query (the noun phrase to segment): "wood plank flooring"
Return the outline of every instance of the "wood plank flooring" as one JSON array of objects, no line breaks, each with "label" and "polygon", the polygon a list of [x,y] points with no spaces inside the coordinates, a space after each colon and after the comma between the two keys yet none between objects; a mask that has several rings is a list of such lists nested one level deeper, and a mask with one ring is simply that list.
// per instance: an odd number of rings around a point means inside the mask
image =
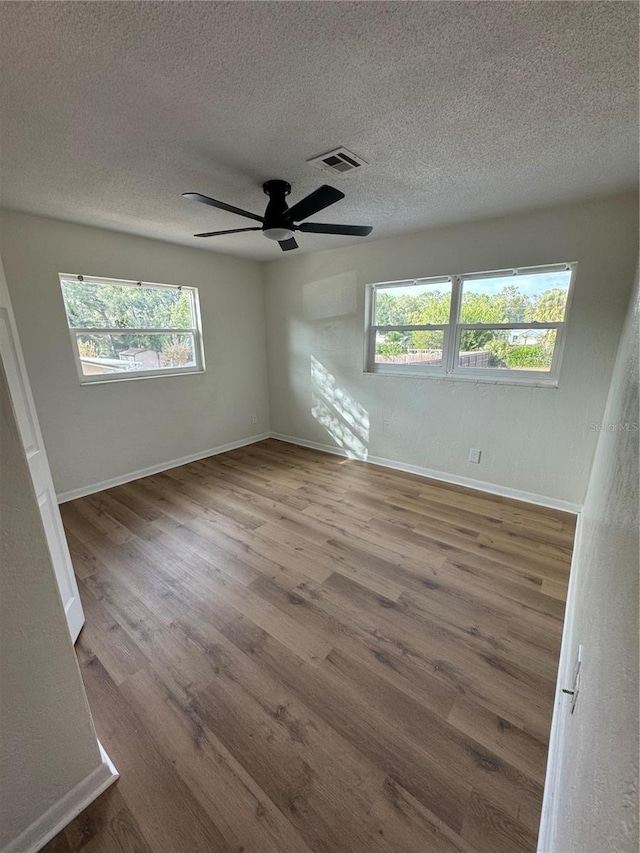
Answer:
[{"label": "wood plank flooring", "polygon": [[481,853],[535,851],[574,525],[572,516],[269,440],[70,502],[61,507],[87,617],[76,649],[99,736],[122,775],[118,783],[47,846],[48,853],[200,853]]}]

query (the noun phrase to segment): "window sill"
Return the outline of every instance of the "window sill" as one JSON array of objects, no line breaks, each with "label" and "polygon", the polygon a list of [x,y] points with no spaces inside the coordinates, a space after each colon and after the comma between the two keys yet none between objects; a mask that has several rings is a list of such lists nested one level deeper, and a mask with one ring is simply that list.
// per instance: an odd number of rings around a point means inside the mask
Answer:
[{"label": "window sill", "polygon": [[147,379],[172,378],[190,375],[203,374],[207,371],[203,368],[180,371],[148,373],[142,373],[138,375],[133,375],[121,374],[117,376],[112,376],[108,378],[92,379],[80,379],[79,384],[83,387],[89,387],[95,385],[117,384],[122,382],[139,381]]},{"label": "window sill", "polygon": [[366,370],[362,372],[366,376],[375,376],[434,380],[460,382],[476,384],[505,385],[558,389],[558,378],[539,378],[527,377],[519,378],[512,376],[501,377],[497,376],[467,375],[412,371]]}]

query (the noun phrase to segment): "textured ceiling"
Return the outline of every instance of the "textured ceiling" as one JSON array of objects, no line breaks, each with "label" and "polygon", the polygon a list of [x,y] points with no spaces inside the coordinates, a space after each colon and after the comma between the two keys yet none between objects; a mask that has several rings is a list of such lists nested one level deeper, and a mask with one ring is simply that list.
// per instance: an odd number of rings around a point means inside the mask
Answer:
[{"label": "textured ceiling", "polygon": [[[262,214],[267,201],[260,187],[265,178],[284,178],[293,184],[292,202],[325,181],[342,189],[347,197],[314,220],[374,225],[373,239],[432,226],[546,205],[620,190],[638,183],[638,5],[624,2],[305,2],[0,2],[1,203],[7,207],[256,258],[279,257],[279,247],[255,233],[197,241],[192,233],[255,224],[231,214],[183,200],[180,193],[195,190]],[[342,144],[369,162],[368,168],[343,178],[325,176],[304,161]],[[299,239],[302,251],[354,244],[359,239],[304,234]]]}]

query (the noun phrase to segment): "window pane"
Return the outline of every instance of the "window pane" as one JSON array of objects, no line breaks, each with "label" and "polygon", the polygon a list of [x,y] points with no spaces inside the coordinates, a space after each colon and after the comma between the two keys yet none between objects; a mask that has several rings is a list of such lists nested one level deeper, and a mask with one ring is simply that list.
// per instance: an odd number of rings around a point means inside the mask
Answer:
[{"label": "window pane", "polygon": [[497,329],[481,330],[463,330],[458,358],[458,366],[462,368],[496,368],[512,370],[530,370],[550,372],[556,339],[556,329],[531,329],[511,330]]},{"label": "window pane", "polygon": [[68,321],[70,328],[195,328],[190,292],[169,287],[165,288],[68,280],[62,279],[61,284]]},{"label": "window pane", "polygon": [[375,295],[376,300],[375,325],[423,325],[430,324],[437,325],[449,323],[451,296],[451,282],[429,283],[419,281],[415,283],[409,283],[405,286],[383,287],[376,288]]},{"label": "window pane", "polygon": [[461,323],[488,323],[555,322],[563,321],[564,317],[571,272],[569,270],[463,281],[461,309]]},{"label": "window pane", "polygon": [[178,334],[153,333],[144,335],[95,333],[97,334],[77,334],[76,338],[83,375],[108,374],[190,367],[197,367],[194,336],[190,333]]},{"label": "window pane", "polygon": [[375,357],[375,364],[391,364],[414,365],[429,368],[438,368],[442,366],[444,335],[444,331],[439,330],[435,331],[424,331],[404,332],[394,331],[376,334]]}]

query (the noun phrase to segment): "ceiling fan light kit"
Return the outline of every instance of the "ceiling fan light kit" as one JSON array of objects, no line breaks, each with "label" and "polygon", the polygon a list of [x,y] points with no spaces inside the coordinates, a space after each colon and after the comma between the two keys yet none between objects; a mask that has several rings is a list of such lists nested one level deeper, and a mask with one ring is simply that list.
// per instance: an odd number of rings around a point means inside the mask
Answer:
[{"label": "ceiling fan light kit", "polygon": [[272,228],[264,228],[263,231],[264,236],[271,240],[280,241],[291,239],[295,236],[292,230],[285,228],[274,227]]},{"label": "ceiling fan light kit", "polygon": [[294,236],[295,230],[307,233],[330,234],[349,236],[366,236],[372,232],[372,226],[363,226],[328,224],[302,221],[344,198],[344,193],[327,185],[323,185],[289,208],[286,199],[291,191],[291,186],[287,181],[274,179],[263,183],[263,191],[269,198],[264,217],[195,192],[183,193],[183,197],[260,222],[261,226],[200,233],[195,237],[207,237],[253,231],[262,231],[263,235],[273,241],[277,241],[283,251],[299,248]]}]

